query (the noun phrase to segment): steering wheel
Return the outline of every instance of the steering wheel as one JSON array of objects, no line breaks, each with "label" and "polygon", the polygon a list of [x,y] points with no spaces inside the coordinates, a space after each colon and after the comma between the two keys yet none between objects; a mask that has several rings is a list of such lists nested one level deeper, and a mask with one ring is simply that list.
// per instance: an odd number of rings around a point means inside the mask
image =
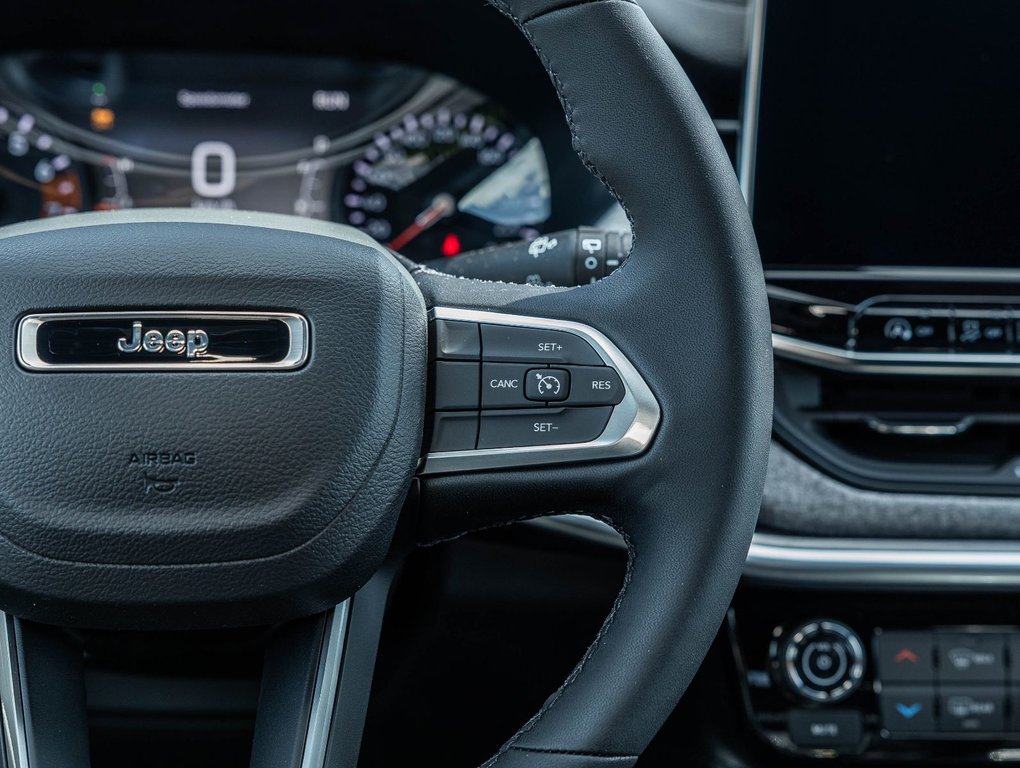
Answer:
[{"label": "steering wheel", "polygon": [[[401,514],[422,544],[529,517],[570,513],[600,518],[622,534],[630,553],[624,586],[597,637],[564,683],[486,766],[631,766],[673,709],[709,648],[735,589],[757,517],[771,426],[771,348],[763,277],[752,228],[729,161],[710,120],[680,66],[635,3],[624,0],[492,0],[534,46],[558,91],[577,153],[622,203],[636,232],[633,252],[623,268],[595,284],[564,290],[451,278],[405,263],[363,234],[342,226],[273,215],[165,210],[81,215],[18,225],[0,231],[2,346],[12,352],[0,365],[0,605],[8,615],[0,628],[2,698],[11,766],[88,765],[28,730],[23,715],[34,705],[29,622],[110,629],[205,628],[272,624],[324,612],[312,702],[286,760],[258,741],[252,765],[349,765],[356,761],[359,719],[343,711],[353,612],[391,548]],[[561,377],[525,403],[518,387],[546,375]],[[356,745],[344,752],[335,728]]]}]

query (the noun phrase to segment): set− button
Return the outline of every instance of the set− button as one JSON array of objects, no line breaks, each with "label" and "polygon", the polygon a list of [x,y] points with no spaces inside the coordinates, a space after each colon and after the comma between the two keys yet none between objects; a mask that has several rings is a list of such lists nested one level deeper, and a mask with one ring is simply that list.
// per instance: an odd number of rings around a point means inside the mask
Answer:
[{"label": "set\u2212 button", "polygon": [[478,448],[483,449],[566,444],[587,442],[595,439],[603,433],[612,413],[612,407],[590,407],[586,408],[545,408],[539,411],[502,410],[482,411],[479,425]]}]

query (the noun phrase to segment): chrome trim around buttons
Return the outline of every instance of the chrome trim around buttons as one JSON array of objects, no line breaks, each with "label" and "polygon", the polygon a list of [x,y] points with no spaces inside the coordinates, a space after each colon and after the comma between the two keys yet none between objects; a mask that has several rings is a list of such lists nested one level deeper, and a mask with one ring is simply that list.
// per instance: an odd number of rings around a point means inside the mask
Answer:
[{"label": "chrome trim around buttons", "polygon": [[615,407],[602,435],[592,441],[581,443],[507,448],[434,452],[425,457],[422,474],[432,474],[621,458],[645,452],[657,429],[661,414],[659,405],[643,378],[625,356],[605,335],[586,325],[570,321],[466,309],[437,307],[430,311],[428,318],[564,331],[580,336],[594,348],[606,365],[616,370],[624,382],[626,391],[623,400]]},{"label": "chrome trim around buttons", "polygon": [[[299,368],[307,362],[310,349],[309,325],[306,318],[296,313],[278,312],[188,311],[145,311],[43,313],[24,316],[18,323],[16,352],[18,363],[26,370],[44,372],[122,371],[161,371],[177,373],[184,371],[236,371],[269,370],[284,371]],[[242,321],[283,321],[290,333],[289,351],[280,361],[260,362],[244,358],[224,358],[220,356],[197,357],[162,363],[130,362],[106,363],[49,363],[40,358],[37,351],[37,333],[46,322],[62,320],[116,319],[128,321],[176,317],[199,324],[203,319],[226,319]]]},{"label": "chrome trim around buttons", "polygon": [[336,606],[332,612],[324,639],[318,668],[301,764],[301,768],[324,768],[339,684],[346,648],[346,640],[350,616],[350,599]]},{"label": "chrome trim around buttons", "polygon": [[772,333],[773,354],[783,358],[826,368],[857,373],[940,376],[1014,376],[1020,374],[1020,354],[940,353],[910,352],[862,352],[847,350],[794,338],[781,334]]},{"label": "chrome trim around buttons", "polygon": [[29,762],[26,727],[19,656],[17,649],[15,618],[5,613],[0,613],[0,715],[2,719],[4,748],[6,755],[5,765],[9,768],[28,768]]}]

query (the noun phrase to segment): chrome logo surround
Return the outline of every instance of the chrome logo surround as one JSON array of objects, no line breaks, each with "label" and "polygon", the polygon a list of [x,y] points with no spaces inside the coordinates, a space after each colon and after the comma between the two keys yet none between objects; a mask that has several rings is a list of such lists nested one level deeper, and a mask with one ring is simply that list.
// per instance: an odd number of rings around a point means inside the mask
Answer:
[{"label": "chrome logo surround", "polygon": [[[148,311],[89,312],[57,312],[32,314],[22,317],[17,326],[16,358],[20,366],[30,371],[48,372],[91,371],[161,371],[178,373],[184,371],[241,371],[264,370],[286,371],[299,368],[307,362],[310,351],[309,323],[305,317],[294,312]],[[38,350],[40,332],[47,324],[62,321],[122,321],[127,329],[127,339],[114,337],[111,341],[113,351],[132,353],[120,341],[130,341],[135,324],[156,318],[175,320],[183,330],[168,333],[183,333],[182,351],[187,349],[187,333],[206,334],[202,328],[205,321],[221,322],[234,320],[240,323],[282,323],[290,333],[286,351],[275,360],[264,361],[245,356],[217,354],[206,339],[201,354],[177,355],[155,362],[145,358],[156,352],[176,352],[176,342],[170,348],[148,349],[123,360],[104,362],[54,362],[43,359]]]}]

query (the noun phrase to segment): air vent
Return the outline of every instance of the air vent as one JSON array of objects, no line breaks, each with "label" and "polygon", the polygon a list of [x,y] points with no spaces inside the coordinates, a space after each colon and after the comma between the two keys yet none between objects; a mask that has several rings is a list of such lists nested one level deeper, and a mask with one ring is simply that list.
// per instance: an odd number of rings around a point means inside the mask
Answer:
[{"label": "air vent", "polygon": [[885,490],[1020,494],[1020,381],[1011,378],[933,377],[874,375],[836,371],[776,360],[776,432],[793,449],[823,469],[851,484]]}]

